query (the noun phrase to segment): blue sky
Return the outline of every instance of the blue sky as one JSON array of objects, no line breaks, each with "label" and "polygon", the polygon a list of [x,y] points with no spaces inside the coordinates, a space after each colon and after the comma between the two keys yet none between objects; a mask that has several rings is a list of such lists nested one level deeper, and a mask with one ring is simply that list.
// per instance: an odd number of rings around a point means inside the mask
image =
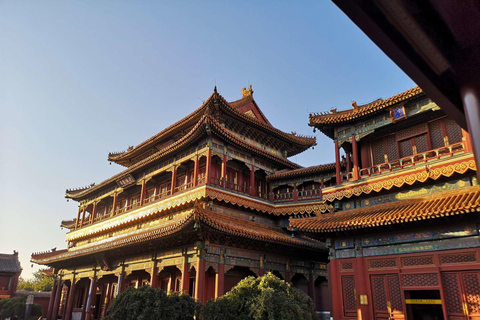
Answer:
[{"label": "blue sky", "polygon": [[120,171],[122,167],[106,162],[108,152],[125,150],[129,145],[136,145],[196,109],[213,91],[214,85],[228,101],[239,99],[241,88],[252,84],[256,101],[272,124],[283,131],[317,136],[318,146],[290,159],[304,166],[334,162],[333,143],[327,137],[307,126],[309,112],[329,111],[333,106],[341,110],[350,108],[353,100],[361,104],[404,91],[416,85],[391,61],[330,1],[104,1],[0,1],[0,188],[0,252],[7,253],[19,250],[24,277],[29,277],[39,266],[30,267],[30,253],[54,248],[66,248],[65,233],[59,226],[61,221],[72,219],[77,213],[77,203],[64,200],[65,189],[99,182]]}]

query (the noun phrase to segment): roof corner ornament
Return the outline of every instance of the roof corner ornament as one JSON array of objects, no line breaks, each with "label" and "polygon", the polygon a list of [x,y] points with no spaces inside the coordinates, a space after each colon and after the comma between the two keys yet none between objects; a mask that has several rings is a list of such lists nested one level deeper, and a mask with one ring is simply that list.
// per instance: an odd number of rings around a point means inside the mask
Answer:
[{"label": "roof corner ornament", "polygon": [[214,89],[214,93],[217,94],[218,93],[217,90],[217,86],[215,85]]},{"label": "roof corner ornament", "polygon": [[241,91],[242,95],[242,98],[249,97],[247,96],[252,96],[254,91],[253,92],[252,85],[249,85],[249,89],[247,90],[244,86],[244,89],[243,87]]},{"label": "roof corner ornament", "polygon": [[337,112],[337,108],[332,108],[330,111],[331,114],[336,114]]},{"label": "roof corner ornament", "polygon": [[357,111],[358,110],[358,106],[356,101],[353,101],[352,106],[354,111]]}]

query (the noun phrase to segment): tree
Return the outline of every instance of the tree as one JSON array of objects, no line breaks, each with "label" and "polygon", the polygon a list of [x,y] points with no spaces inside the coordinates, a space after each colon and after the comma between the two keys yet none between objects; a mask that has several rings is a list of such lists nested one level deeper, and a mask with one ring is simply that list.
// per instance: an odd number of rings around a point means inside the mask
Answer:
[{"label": "tree", "polygon": [[244,279],[228,293],[218,299],[207,302],[202,311],[202,318],[205,320],[231,320],[235,319],[248,320],[316,320],[317,318],[313,302],[305,293],[291,286],[287,283],[281,280],[271,273],[259,278],[249,277]]},{"label": "tree", "polygon": [[[10,317],[11,318],[15,316],[23,317],[25,313],[26,301],[26,297],[15,297],[7,299],[0,299],[0,318],[6,318]],[[37,304],[32,304],[31,315],[34,316],[42,316],[42,309],[41,305]]]},{"label": "tree", "polygon": [[200,306],[188,295],[181,295],[177,293],[167,294],[162,289],[155,289],[149,286],[145,286],[137,289],[131,287],[116,297],[108,311],[108,315],[104,320],[193,320]]},{"label": "tree", "polygon": [[44,274],[42,270],[33,273],[33,279],[24,279],[20,276],[19,281],[17,288],[17,290],[34,291],[51,291],[53,286],[54,281],[52,277],[49,277]]}]

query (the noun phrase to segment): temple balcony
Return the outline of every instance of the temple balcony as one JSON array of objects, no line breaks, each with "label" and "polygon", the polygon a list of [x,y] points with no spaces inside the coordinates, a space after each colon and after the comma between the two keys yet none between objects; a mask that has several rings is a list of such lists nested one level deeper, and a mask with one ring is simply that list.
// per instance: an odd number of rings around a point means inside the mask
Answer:
[{"label": "temple balcony", "polygon": [[[269,184],[265,180],[256,182],[255,187],[251,187],[246,182],[242,185],[220,178],[210,177],[209,183],[206,183],[206,177],[203,175],[198,177],[196,184],[187,179],[182,179],[185,183],[174,186],[172,193],[171,185],[157,187],[147,196],[142,199],[141,193],[135,195],[125,200],[119,200],[115,210],[113,210],[113,204],[102,206],[91,212],[86,211],[86,216],[75,222],[72,229],[76,229],[91,225],[110,218],[128,213],[140,208],[164,201],[176,196],[183,194],[202,187],[207,186],[227,192],[270,203],[274,205],[279,204],[301,202],[321,201],[322,197],[322,192],[320,187],[312,184],[292,188],[290,192],[281,192],[282,188],[275,188],[272,192],[267,192]],[[92,212],[96,215],[91,218]]]},{"label": "temple balcony", "polygon": [[355,173],[353,170],[347,173],[340,174],[342,182],[358,180],[390,173],[404,169],[412,169],[416,167],[424,166],[429,164],[456,157],[466,152],[465,142],[459,142],[451,145],[414,154],[410,156],[397,159],[379,164],[369,167],[359,169],[359,175],[358,179],[355,179]]}]

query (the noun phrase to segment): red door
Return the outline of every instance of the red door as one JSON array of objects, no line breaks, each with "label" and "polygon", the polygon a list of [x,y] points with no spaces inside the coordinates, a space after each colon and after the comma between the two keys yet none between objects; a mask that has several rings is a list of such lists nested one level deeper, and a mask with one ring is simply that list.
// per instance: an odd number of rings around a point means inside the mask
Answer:
[{"label": "red door", "polygon": [[447,311],[447,320],[480,320],[480,271],[471,271],[469,272],[448,272],[442,273],[442,281]]},{"label": "red door", "polygon": [[374,314],[375,320],[390,320],[405,319],[404,312],[402,295],[401,294],[400,283],[398,275],[394,274],[395,275],[371,275],[371,284],[373,300]]}]

